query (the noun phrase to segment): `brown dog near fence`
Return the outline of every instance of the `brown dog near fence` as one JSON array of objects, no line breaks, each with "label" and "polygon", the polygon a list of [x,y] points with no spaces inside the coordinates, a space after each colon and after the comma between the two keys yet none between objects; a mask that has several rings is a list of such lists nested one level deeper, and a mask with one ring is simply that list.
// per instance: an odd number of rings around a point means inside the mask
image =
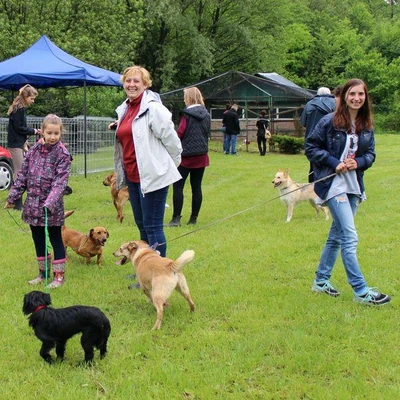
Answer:
[{"label": "brown dog near fence", "polygon": [[103,181],[103,186],[109,186],[111,190],[111,194],[114,206],[117,211],[117,219],[121,224],[124,218],[123,209],[125,204],[129,199],[129,195],[127,186],[121,189],[122,190],[117,190],[116,183],[116,173],[109,173]]}]

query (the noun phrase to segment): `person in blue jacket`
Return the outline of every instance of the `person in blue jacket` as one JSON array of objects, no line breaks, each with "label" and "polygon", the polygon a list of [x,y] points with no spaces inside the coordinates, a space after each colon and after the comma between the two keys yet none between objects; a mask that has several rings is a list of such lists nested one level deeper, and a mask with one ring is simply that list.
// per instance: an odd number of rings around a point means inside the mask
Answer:
[{"label": "person in blue jacket", "polygon": [[360,268],[357,256],[358,237],[354,221],[354,217],[361,202],[366,199],[363,177],[366,170],[371,167],[375,159],[375,145],[371,107],[367,87],[361,79],[352,79],[344,84],[336,111],[322,118],[310,135],[306,138],[305,147],[305,153],[312,165],[315,177],[315,183],[314,190],[321,200],[321,204],[325,204],[329,207],[333,220],[325,246],[323,250],[312,287],[312,291],[319,293],[325,293],[334,297],[339,296],[339,292],[330,281],[333,268],[340,251],[349,284],[352,286],[355,302],[371,305],[383,305],[389,303],[391,299],[388,295],[368,286]]},{"label": "person in blue jacket", "polygon": [[[330,88],[325,87],[320,87],[317,92],[317,95],[308,102],[305,107],[302,113],[300,120],[301,123],[306,129],[305,137],[306,139],[313,130],[322,117],[334,111],[336,106],[335,96],[331,94]],[[309,182],[314,182],[314,175],[310,164],[309,177]]]}]

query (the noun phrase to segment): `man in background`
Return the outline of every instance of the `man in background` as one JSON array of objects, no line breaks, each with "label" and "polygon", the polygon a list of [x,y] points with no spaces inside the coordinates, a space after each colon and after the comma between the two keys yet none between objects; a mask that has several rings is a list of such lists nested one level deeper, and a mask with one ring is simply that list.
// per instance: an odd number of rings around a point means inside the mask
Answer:
[{"label": "man in background", "polygon": [[[322,117],[334,111],[336,106],[335,97],[331,93],[330,89],[326,87],[320,87],[317,92],[317,95],[309,101],[307,103],[302,113],[300,120],[301,124],[306,128],[305,138],[309,137],[308,136],[313,130]],[[309,182],[314,182],[313,172],[312,168],[310,163]]]},{"label": "man in background", "polygon": [[238,105],[234,103],[231,107],[231,109],[224,113],[223,120],[223,126],[225,126],[226,130],[225,154],[229,154],[236,155],[236,148],[237,136],[240,132],[240,126],[238,114],[237,115]]}]

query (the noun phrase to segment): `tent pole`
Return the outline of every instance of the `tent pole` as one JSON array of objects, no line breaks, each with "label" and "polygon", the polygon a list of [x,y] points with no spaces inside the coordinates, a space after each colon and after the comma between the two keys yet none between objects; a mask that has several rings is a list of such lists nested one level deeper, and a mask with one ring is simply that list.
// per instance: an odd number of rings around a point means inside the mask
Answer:
[{"label": "tent pole", "polygon": [[86,100],[86,81],[84,81],[84,101],[83,105],[84,119],[84,176],[86,179],[87,175],[87,119]]}]

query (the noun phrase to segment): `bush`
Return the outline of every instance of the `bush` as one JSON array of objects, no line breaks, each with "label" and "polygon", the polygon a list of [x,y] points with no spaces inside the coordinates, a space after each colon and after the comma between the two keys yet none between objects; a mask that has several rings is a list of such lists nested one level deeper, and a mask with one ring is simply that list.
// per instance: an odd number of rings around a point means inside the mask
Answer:
[{"label": "bush", "polygon": [[284,135],[286,136],[277,135],[275,136],[274,137],[274,144],[278,144],[280,153],[292,154],[296,154],[300,153],[300,151],[304,149],[304,138],[295,137]]}]

